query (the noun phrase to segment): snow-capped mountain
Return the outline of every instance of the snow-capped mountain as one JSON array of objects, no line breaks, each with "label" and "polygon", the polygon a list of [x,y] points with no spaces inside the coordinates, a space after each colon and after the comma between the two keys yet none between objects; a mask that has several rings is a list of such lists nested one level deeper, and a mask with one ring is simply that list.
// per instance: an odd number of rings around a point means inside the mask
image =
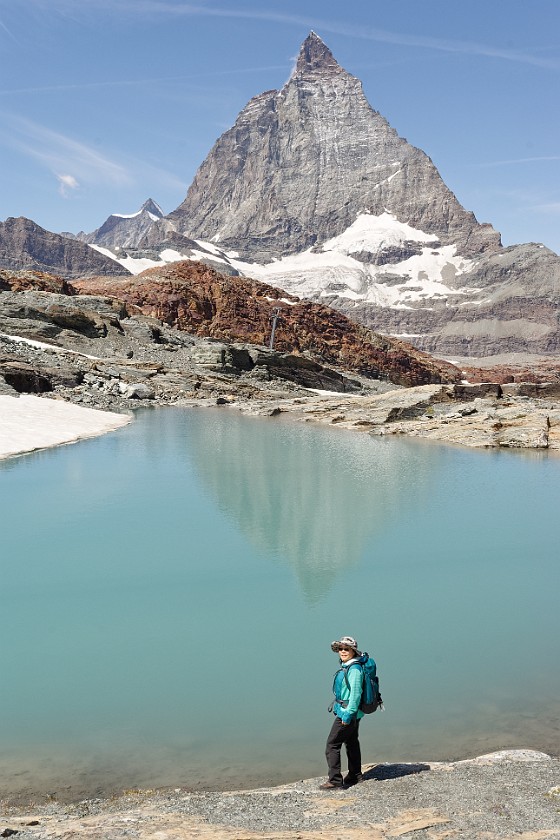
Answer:
[{"label": "snow-capped mountain", "polygon": [[223,252],[214,244],[170,233],[163,246],[117,258],[126,270],[136,274],[148,268],[184,259],[202,261],[225,273],[252,277],[295,295],[341,309],[353,319],[385,334],[405,339],[421,349],[452,357],[493,355],[505,352],[555,353],[560,349],[559,299],[560,295],[560,258],[542,245],[531,244],[501,248],[488,254],[467,256],[459,254],[456,245],[442,245],[436,237],[397,220],[391,213],[378,216],[363,213],[341,234],[314,248],[265,263],[248,262],[240,259],[238,252]]},{"label": "snow-capped mountain", "polygon": [[137,212],[128,215],[115,213],[111,214],[101,226],[91,233],[78,233],[76,238],[89,244],[101,246],[105,248],[115,250],[121,248],[135,247],[156,221],[164,217],[164,212],[156,202],[149,198]]},{"label": "snow-capped mountain", "polygon": [[455,244],[465,253],[499,248],[499,235],[488,225],[480,225],[472,214],[463,209],[426,154],[398,136],[382,115],[373,110],[364,95],[360,81],[340,67],[325,44],[314,32],[303,43],[293,75],[280,91],[269,91],[253,98],[240,113],[234,126],[220,137],[195,176],[184,202],[168,216],[180,233],[214,243],[226,251],[236,250],[245,260],[267,262],[323,244],[352,226],[360,214],[379,216],[387,213],[446,244]]},{"label": "snow-capped mountain", "polygon": [[[538,243],[502,248],[499,235],[489,224],[481,224],[460,203],[444,183],[428,155],[406,142],[366,100],[360,82],[340,67],[321,39],[312,32],[302,46],[294,73],[282,89],[255,96],[241,112],[234,126],[220,137],[198,171],[183,203],[165,218],[153,224],[140,244],[142,254],[130,254],[126,266],[132,272],[171,258],[200,258],[194,251],[211,252],[213,264],[251,276],[301,296],[328,303],[378,331],[403,336],[422,349],[446,355],[486,355],[512,351],[553,352],[560,350],[560,258]],[[176,248],[161,247],[177,236]],[[192,245],[183,250],[179,238],[186,238]],[[135,256],[145,260],[136,267]]]}]

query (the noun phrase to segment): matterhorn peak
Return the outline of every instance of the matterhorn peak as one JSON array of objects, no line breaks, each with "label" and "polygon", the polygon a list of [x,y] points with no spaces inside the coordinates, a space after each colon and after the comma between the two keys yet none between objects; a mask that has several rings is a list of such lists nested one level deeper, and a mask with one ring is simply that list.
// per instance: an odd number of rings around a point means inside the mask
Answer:
[{"label": "matterhorn peak", "polygon": [[[302,45],[294,72],[283,88],[254,97],[240,113],[233,128],[224,133],[198,171],[183,203],[167,217],[178,233],[196,240],[218,243],[221,250],[236,251],[246,260],[266,263],[319,246],[345,233],[367,209],[367,224],[387,214],[445,246],[451,246],[464,255],[499,246],[497,232],[479,225],[473,215],[461,207],[426,154],[406,142],[368,102],[358,79],[342,68],[319,36],[311,31]],[[377,256],[363,247],[354,252],[373,261]]]},{"label": "matterhorn peak", "polygon": [[340,72],[341,68],[335,59],[332,53],[319,36],[312,30],[301,46],[296,65],[295,71],[294,75],[301,75],[318,70],[322,72]]}]

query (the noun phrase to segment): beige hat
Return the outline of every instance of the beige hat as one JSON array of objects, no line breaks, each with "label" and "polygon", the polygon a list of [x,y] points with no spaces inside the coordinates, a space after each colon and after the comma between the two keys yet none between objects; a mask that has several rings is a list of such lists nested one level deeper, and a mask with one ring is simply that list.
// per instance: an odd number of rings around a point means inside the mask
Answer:
[{"label": "beige hat", "polygon": [[349,636],[343,636],[340,640],[331,642],[331,648],[334,652],[338,652],[341,647],[347,647],[351,648],[358,653],[358,643],[353,637]]}]

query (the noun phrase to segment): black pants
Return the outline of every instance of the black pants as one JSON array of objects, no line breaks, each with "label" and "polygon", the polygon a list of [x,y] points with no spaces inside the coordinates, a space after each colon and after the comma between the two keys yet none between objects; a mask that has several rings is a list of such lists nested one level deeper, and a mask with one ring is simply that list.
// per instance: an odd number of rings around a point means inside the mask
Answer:
[{"label": "black pants", "polygon": [[348,775],[355,778],[361,774],[361,751],[359,741],[359,720],[355,719],[345,726],[336,716],[326,743],[326,755],[330,782],[337,785],[342,785],[343,781],[341,770],[341,746],[345,744],[348,761]]}]

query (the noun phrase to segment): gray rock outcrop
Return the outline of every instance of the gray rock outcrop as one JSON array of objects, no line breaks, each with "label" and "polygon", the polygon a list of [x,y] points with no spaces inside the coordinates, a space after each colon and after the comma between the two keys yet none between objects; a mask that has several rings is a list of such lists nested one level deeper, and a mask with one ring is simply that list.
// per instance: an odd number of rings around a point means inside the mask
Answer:
[{"label": "gray rock outcrop", "polygon": [[[76,289],[39,275],[37,284],[65,290],[56,292],[26,288],[21,291],[0,290],[0,395],[34,394],[96,408],[124,411],[146,402],[157,405],[231,406],[250,414],[269,416],[284,413],[303,421],[324,423],[377,435],[405,434],[470,446],[560,450],[560,381],[503,383],[434,383],[407,388],[315,360],[304,354],[280,352],[245,341],[229,341],[197,336],[172,328],[157,317],[142,314],[136,306],[100,295],[76,295]],[[24,271],[11,279],[12,287],[33,281]],[[11,281],[5,271],[4,286]]]},{"label": "gray rock outcrop", "polygon": [[[560,836],[560,760],[534,750],[501,750],[496,753],[456,762],[392,763],[364,764],[364,780],[349,793],[318,792],[319,778],[291,782],[279,786],[248,790],[227,791],[181,788],[157,790],[132,789],[122,793],[97,787],[94,799],[85,787],[86,781],[80,774],[70,788],[76,803],[49,796],[41,790],[29,804],[29,788],[25,788],[23,802],[6,804],[4,822],[20,840],[45,840],[59,836],[81,840],[94,837],[128,840],[133,832],[142,837],[197,838],[201,840],[232,840],[235,836],[254,840],[264,837],[309,840],[327,836],[374,840],[385,838],[448,838],[462,836],[471,840],[503,840],[516,837],[520,840],[554,840]],[[15,774],[11,790],[18,792],[23,783]]]}]

